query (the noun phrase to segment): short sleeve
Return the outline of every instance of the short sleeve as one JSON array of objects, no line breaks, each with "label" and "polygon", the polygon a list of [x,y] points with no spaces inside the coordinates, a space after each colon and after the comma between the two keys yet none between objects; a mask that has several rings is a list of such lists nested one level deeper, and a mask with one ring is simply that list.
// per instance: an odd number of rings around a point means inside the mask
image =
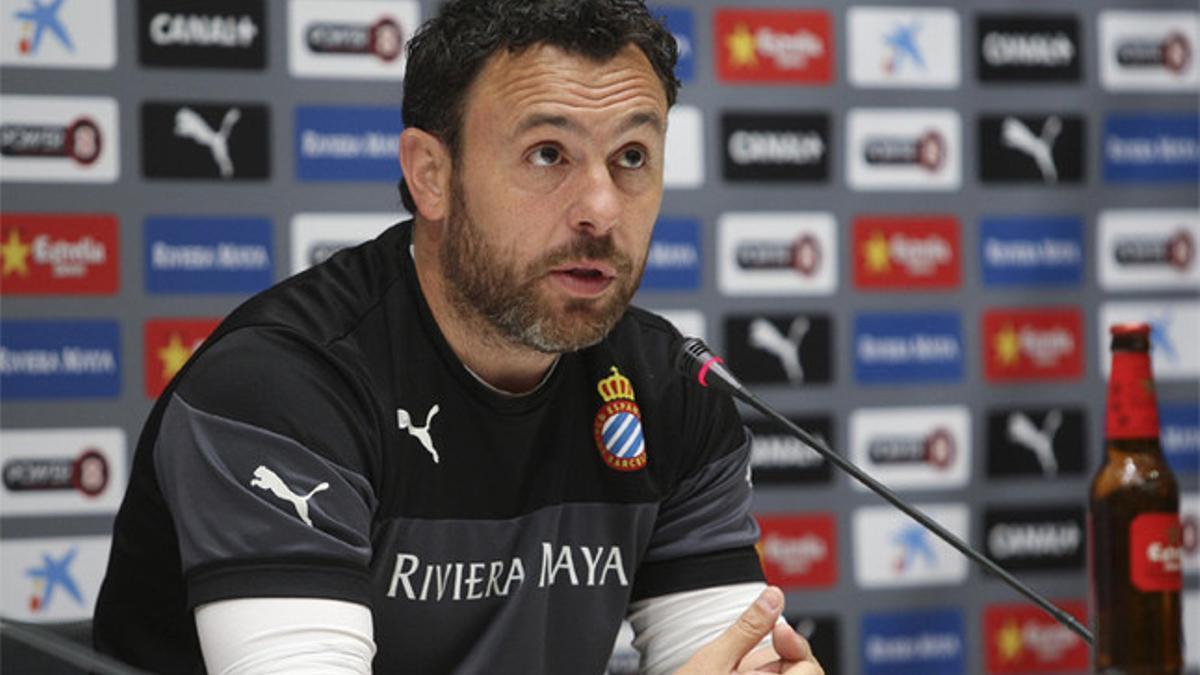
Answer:
[{"label": "short sleeve", "polygon": [[750,432],[744,428],[731,400],[711,392],[703,392],[689,403],[683,416],[686,431],[682,456],[698,458],[661,503],[650,542],[635,580],[633,600],[713,586],[763,580],[761,565],[754,549],[760,530],[751,514],[752,488],[750,481]]},{"label": "short sleeve", "polygon": [[182,376],[164,410],[154,446],[155,472],[177,533],[189,605],[241,597],[322,597],[369,604],[370,530],[377,499],[371,482],[378,443],[369,400],[353,374],[322,348],[284,330],[242,329],[226,335],[205,350]]}]

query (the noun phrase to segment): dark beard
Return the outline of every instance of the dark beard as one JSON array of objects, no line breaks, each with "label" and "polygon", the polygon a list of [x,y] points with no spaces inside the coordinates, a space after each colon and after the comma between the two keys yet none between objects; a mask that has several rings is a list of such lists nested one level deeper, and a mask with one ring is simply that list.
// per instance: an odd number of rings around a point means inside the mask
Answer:
[{"label": "dark beard", "polygon": [[[641,268],[635,275],[632,261],[617,249],[610,235],[595,237],[583,236],[536,259],[522,271],[507,263],[506,256],[492,247],[469,214],[461,181],[457,174],[452,179],[452,205],[440,249],[441,261],[451,301],[460,316],[481,318],[502,338],[511,343],[549,354],[574,351],[597,343],[609,333],[623,314],[640,282]],[[604,261],[616,268],[617,292],[607,300],[572,299],[561,312],[554,311],[543,302],[540,286],[551,269],[561,264],[583,258]]]}]

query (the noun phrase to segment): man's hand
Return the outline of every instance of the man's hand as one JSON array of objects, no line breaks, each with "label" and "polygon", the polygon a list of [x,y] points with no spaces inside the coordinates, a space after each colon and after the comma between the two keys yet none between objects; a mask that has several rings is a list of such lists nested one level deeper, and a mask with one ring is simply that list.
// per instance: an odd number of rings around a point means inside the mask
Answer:
[{"label": "man's hand", "polygon": [[[808,642],[785,623],[776,623],[783,612],[784,598],[781,589],[771,586],[764,590],[757,600],[749,606],[735,622],[719,636],[696,653],[675,675],[711,675],[781,673],[788,675],[825,675],[812,653]],[[769,632],[772,636],[773,646],[754,649]]]}]

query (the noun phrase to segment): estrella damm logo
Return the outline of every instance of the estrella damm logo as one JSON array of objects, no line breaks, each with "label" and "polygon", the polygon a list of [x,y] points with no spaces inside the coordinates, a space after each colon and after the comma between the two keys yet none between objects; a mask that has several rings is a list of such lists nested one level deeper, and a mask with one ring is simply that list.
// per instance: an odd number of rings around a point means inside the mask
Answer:
[{"label": "estrella damm logo", "polygon": [[597,390],[604,402],[594,420],[593,432],[597,448],[602,459],[610,468],[625,472],[642,469],[647,463],[644,433],[642,428],[640,410],[636,403],[631,381],[621,374],[616,366],[611,366],[611,376],[599,380]]}]

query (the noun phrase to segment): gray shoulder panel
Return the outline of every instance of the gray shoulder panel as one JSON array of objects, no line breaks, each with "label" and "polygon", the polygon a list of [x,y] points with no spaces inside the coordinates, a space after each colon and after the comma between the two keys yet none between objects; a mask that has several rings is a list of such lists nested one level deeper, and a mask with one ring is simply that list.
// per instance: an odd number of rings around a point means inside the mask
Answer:
[{"label": "gray shoulder panel", "polygon": [[165,410],[154,449],[156,475],[178,533],[184,573],[206,563],[236,563],[296,556],[334,560],[365,570],[369,564],[371,517],[377,502],[367,478],[338,465],[293,440],[273,432],[196,409],[175,394]]},{"label": "gray shoulder panel", "polygon": [[677,486],[675,490],[662,504],[655,531],[645,561],[650,562],[703,554],[717,551],[754,545],[758,541],[759,527],[751,515],[752,488],[749,480],[750,436],[747,430],[746,441],[737,450],[705,466]]}]

